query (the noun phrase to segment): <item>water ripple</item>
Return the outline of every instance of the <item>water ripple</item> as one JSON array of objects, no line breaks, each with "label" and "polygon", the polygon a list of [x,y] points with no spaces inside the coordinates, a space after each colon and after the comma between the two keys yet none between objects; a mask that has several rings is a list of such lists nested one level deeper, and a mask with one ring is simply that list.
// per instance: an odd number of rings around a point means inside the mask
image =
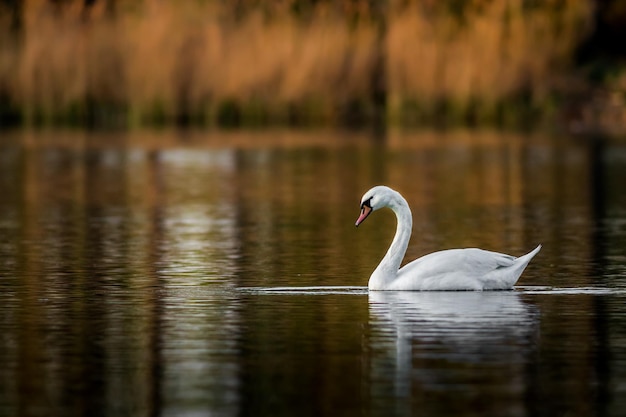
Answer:
[{"label": "water ripple", "polygon": [[286,295],[334,295],[338,294],[353,295],[363,295],[368,294],[368,288],[364,286],[295,286],[291,287],[245,287],[239,288],[240,291],[248,293],[264,295],[271,295],[275,294]]}]

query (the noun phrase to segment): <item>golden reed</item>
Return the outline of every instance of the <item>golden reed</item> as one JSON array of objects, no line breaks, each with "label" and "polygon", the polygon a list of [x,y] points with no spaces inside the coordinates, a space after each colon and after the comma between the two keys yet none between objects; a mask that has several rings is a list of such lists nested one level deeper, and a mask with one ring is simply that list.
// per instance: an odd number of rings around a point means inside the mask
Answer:
[{"label": "golden reed", "polygon": [[461,118],[479,105],[488,111],[521,94],[539,104],[568,73],[574,49],[588,32],[593,11],[591,0],[548,0],[529,6],[527,0],[469,1],[459,10],[458,2],[408,1],[389,0],[383,12],[370,9],[367,1],[320,2],[268,1],[261,7],[255,2],[232,2],[244,8],[238,9],[226,2],[157,0],[96,2],[87,8],[82,0],[23,0],[17,29],[12,28],[10,11],[0,9],[0,97],[6,104],[0,109],[13,108],[26,123],[77,119],[113,115],[131,126],[155,121],[174,122],[183,118],[212,123],[232,113],[236,121],[245,122],[246,117],[285,121],[299,112],[324,122],[339,122],[347,108],[366,113],[371,110],[376,88],[383,87],[388,120],[404,119],[411,111],[458,112]]}]

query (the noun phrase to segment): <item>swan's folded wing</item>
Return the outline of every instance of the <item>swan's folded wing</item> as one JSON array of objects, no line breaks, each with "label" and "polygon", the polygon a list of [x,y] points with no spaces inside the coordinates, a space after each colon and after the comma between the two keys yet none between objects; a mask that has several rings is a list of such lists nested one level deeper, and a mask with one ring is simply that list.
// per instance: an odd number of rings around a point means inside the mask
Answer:
[{"label": "swan's folded wing", "polygon": [[509,282],[513,279],[517,279],[518,274],[512,274],[513,270],[509,268],[516,264],[516,257],[500,253],[487,251],[475,248],[454,249],[437,252],[426,255],[406,265],[398,271],[398,277],[393,283],[390,289],[407,290],[466,290],[505,289],[510,288],[514,283]]},{"label": "swan's folded wing", "polygon": [[468,262],[474,261],[480,264],[487,270],[491,270],[495,269],[508,267],[512,266],[517,258],[513,256],[505,254],[478,249],[469,249]]},{"label": "swan's folded wing", "polygon": [[454,249],[435,252],[421,257],[406,265],[403,269],[409,270],[418,267],[425,272],[433,275],[451,272],[464,272],[469,275],[481,275],[499,268],[504,268],[513,265],[516,257],[510,255],[473,248],[465,249]]}]

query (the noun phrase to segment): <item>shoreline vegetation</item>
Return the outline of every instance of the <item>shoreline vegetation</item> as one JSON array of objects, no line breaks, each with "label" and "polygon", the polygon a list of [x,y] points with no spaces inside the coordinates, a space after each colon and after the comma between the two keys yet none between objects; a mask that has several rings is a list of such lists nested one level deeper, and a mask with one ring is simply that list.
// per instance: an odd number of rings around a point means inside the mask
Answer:
[{"label": "shoreline vegetation", "polygon": [[626,7],[621,10],[617,1],[575,0],[456,1],[292,0],[183,1],[165,0],[0,0],[0,126],[76,125],[89,127],[194,126],[338,125],[355,126],[491,126],[521,128],[555,126],[572,131],[621,133],[626,131],[626,67],[623,52],[609,41],[626,20]]}]

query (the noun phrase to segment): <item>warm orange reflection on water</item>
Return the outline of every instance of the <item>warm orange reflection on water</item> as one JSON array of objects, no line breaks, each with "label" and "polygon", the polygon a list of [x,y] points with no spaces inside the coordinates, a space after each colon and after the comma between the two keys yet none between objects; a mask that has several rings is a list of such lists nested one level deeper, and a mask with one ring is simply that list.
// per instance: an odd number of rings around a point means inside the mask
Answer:
[{"label": "warm orange reflection on water", "polygon": [[[397,347],[425,348],[424,334],[412,329],[405,340],[379,339],[376,332],[390,330],[366,296],[263,297],[233,293],[237,288],[259,286],[364,285],[391,239],[395,219],[388,213],[376,213],[358,230],[353,227],[361,194],[373,185],[385,183],[403,192],[413,209],[414,235],[407,258],[448,247],[473,246],[520,254],[540,243],[545,247],[521,279],[521,284],[566,287],[606,286],[624,289],[623,253],[626,201],[622,190],[626,152],[620,144],[491,132],[390,132],[382,139],[355,132],[259,132],[9,133],[0,138],[0,231],[4,239],[0,243],[0,363],[0,405],[10,414],[111,414],[132,410],[145,414],[175,414],[181,410],[200,410],[224,414],[287,413],[303,401],[315,402],[311,412],[353,408],[363,404],[385,405],[398,399],[368,397],[377,392],[388,395],[394,384],[408,384],[414,398],[430,397],[429,387],[408,373],[387,366]],[[537,411],[531,401],[547,403],[550,411],[568,410],[565,398],[592,412],[593,398],[616,395],[612,388],[625,380],[617,373],[618,382],[602,380],[619,336],[624,313],[616,301],[580,296],[517,296],[520,311],[539,312],[527,320],[543,339],[520,342],[522,364],[506,370],[523,385],[513,385],[512,410]],[[487,390],[485,400],[502,406],[500,394]],[[287,402],[264,402],[277,391]],[[483,377],[486,384],[499,381],[497,371]],[[588,375],[596,373],[602,382],[590,385]],[[414,356],[399,362],[423,366]],[[469,409],[475,404],[467,398],[458,404]],[[567,384],[551,377],[564,372]],[[420,406],[414,399],[408,408]]]}]

